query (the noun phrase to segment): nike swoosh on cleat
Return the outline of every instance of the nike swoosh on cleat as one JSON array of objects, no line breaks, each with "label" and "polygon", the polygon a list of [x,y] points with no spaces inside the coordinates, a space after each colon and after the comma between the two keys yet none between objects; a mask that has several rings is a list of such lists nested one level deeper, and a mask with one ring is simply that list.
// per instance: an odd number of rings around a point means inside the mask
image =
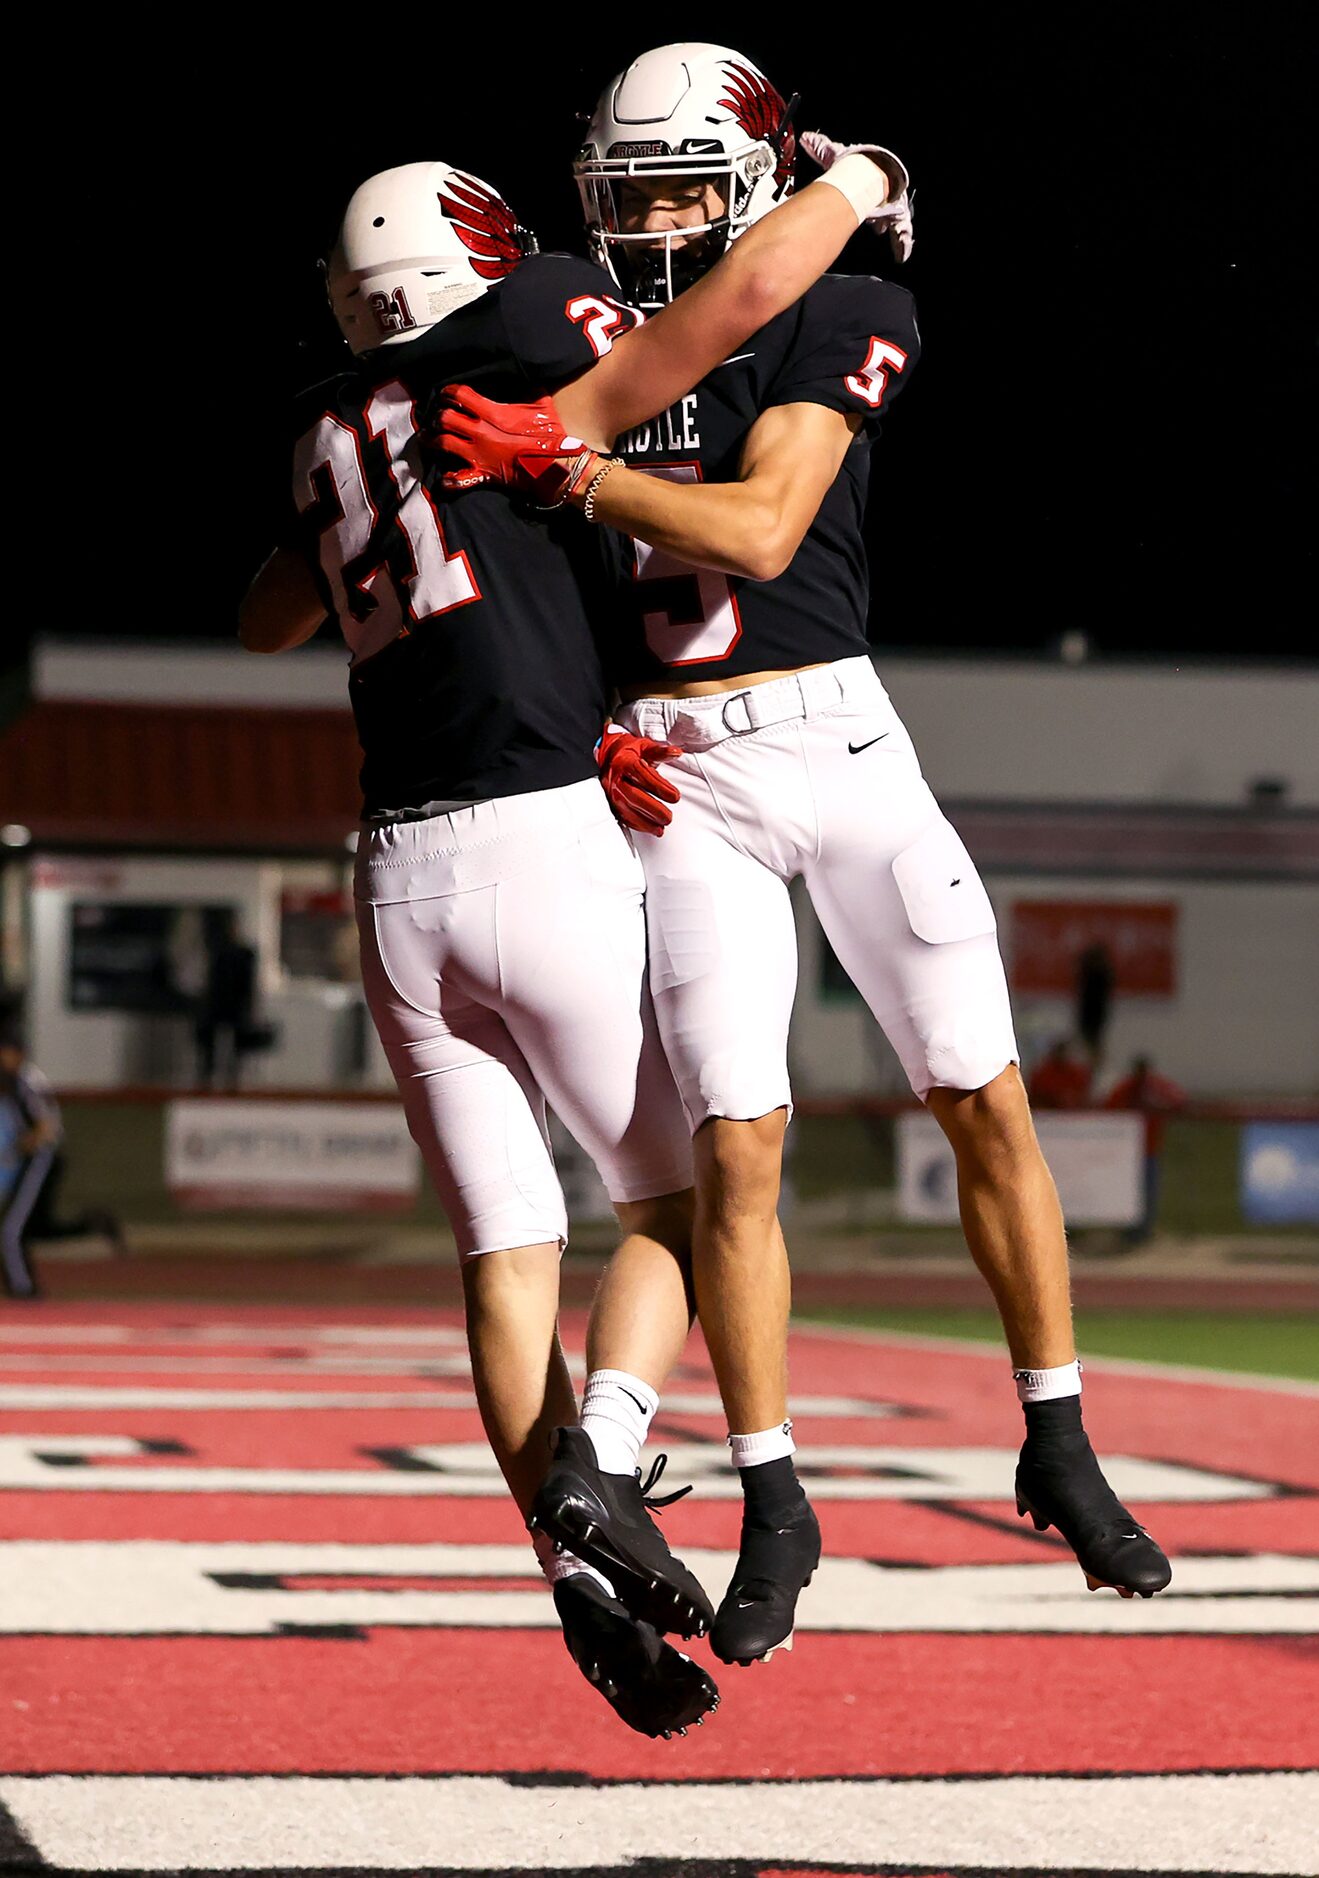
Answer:
[{"label": "nike swoosh on cleat", "polygon": [[849,742],[848,748],[850,754],[858,754],[885,738],[890,733],[883,733],[865,743],[858,745]]}]

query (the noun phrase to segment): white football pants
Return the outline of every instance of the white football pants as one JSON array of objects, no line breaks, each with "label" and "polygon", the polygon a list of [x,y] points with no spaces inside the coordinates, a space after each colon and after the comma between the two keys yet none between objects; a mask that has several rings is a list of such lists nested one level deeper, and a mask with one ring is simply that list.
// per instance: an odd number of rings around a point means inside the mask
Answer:
[{"label": "white football pants", "polygon": [[1018,1056],[993,910],[976,868],[922,776],[912,743],[868,657],[856,657],[734,692],[682,700],[643,698],[616,713],[628,728],[681,747],[685,755],[665,767],[683,794],[662,837],[637,836],[646,875],[652,990],[664,1044],[693,1131],[711,1117],[750,1119],[791,1103],[786,1043],[797,972],[795,927],[787,883],[801,875],[828,939],[900,1058],[915,1094],[924,1100],[932,1087],[980,1089]]},{"label": "white football pants", "polygon": [[693,1184],[690,1133],[660,1044],[647,988],[642,869],[595,779],[567,787],[492,800],[453,813],[361,831],[355,889],[367,1002],[402,1096],[407,1117],[464,1257],[567,1237],[567,1219],[546,1128],[546,1100],[594,1161],[613,1201],[637,1200],[683,1190]]}]

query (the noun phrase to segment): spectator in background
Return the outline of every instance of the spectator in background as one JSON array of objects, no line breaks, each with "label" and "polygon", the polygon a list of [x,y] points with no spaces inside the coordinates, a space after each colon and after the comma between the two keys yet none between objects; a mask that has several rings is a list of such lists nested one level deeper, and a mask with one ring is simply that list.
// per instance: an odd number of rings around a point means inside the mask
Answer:
[{"label": "spectator in background", "polygon": [[30,1257],[31,1244],[44,1240],[90,1235],[107,1237],[116,1251],[124,1249],[119,1222],[106,1210],[91,1211],[68,1221],[57,1218],[54,1201],[65,1168],[62,1153],[63,1129],[59,1106],[46,1078],[28,1059],[13,1013],[0,1015],[0,1267],[7,1292],[18,1299],[36,1297],[38,1288]]},{"label": "spectator in background", "polygon": [[1078,1109],[1088,1105],[1093,1073],[1088,1063],[1078,1061],[1073,1054],[1072,1041],[1068,1036],[1057,1039],[1031,1073],[1028,1083],[1028,1098],[1033,1109]]},{"label": "spectator in background", "polygon": [[1127,1238],[1132,1245],[1144,1243],[1151,1237],[1156,1223],[1161,1179],[1161,1166],[1168,1116],[1184,1107],[1187,1099],[1185,1092],[1171,1080],[1155,1071],[1147,1054],[1133,1058],[1130,1070],[1109,1092],[1104,1105],[1107,1109],[1141,1112],[1145,1118],[1144,1206],[1142,1220],[1128,1231]]},{"label": "spectator in background", "polygon": [[1085,946],[1077,962],[1075,997],[1076,1031],[1089,1056],[1091,1076],[1097,1072],[1103,1061],[1104,1044],[1111,1013],[1116,974],[1110,952],[1101,940]]},{"label": "spectator in background", "polygon": [[256,981],[256,952],[239,937],[235,911],[227,907],[211,921],[206,937],[206,975],[196,1008],[197,1081],[202,1088],[215,1086],[218,1070],[223,1087],[238,1088],[242,1055],[251,1048],[258,1031],[254,1021]]}]

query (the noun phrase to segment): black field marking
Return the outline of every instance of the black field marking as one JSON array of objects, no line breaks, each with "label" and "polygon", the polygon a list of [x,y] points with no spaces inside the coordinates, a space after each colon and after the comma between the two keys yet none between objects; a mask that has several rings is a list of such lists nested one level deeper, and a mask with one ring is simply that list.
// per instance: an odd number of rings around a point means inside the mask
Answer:
[{"label": "black field marking", "polygon": [[1025,1539],[1063,1553],[1069,1558],[1075,1556],[1069,1546],[1052,1528],[1042,1531],[1036,1529],[1029,1517],[1001,1516],[985,1513],[960,1502],[933,1499],[913,1499],[907,1503],[998,1533]]},{"label": "black field marking", "polygon": [[407,1447],[400,1446],[360,1447],[358,1453],[380,1463],[393,1471],[434,1474],[438,1475],[447,1472],[442,1466],[418,1456]]},{"label": "black field marking", "polygon": [[349,1624],[321,1623],[303,1623],[289,1621],[278,1624],[276,1637],[347,1642],[367,1642],[370,1633],[367,1629]]},{"label": "black field marking", "polygon": [[[1269,1498],[1298,1498],[1315,1497],[1319,1492],[1319,1488],[1281,1481],[1264,1473],[1254,1473],[1238,1469],[1222,1470],[1218,1477],[1268,1488],[1270,1492],[1256,1501],[1241,1503],[1265,1504]],[[1175,1459],[1165,1454],[1141,1452],[1140,1461],[1171,1468],[1215,1473],[1220,1471],[1207,1467],[1202,1469],[1184,1459]],[[1142,1500],[1143,1507],[1182,1506],[1207,1503],[1192,1501],[1162,1502],[1152,1499]],[[1223,1504],[1231,1502],[1207,1502],[1214,1504]]]},{"label": "black field marking", "polygon": [[[102,1629],[83,1632],[27,1630],[2,1632],[4,1640],[43,1638],[59,1638],[65,1642],[89,1639],[128,1639],[151,1642],[173,1640],[220,1640],[241,1642],[245,1645],[280,1643],[294,1638],[353,1642],[368,1641],[373,1630],[432,1629],[436,1626],[374,1624],[367,1628],[348,1624],[287,1622],[261,1632],[205,1629],[149,1630]],[[533,1626],[506,1626],[511,1630],[531,1630]],[[142,1777],[182,1778],[170,1773]],[[113,1774],[95,1773],[94,1778],[110,1778]],[[88,1773],[86,1767],[72,1770],[80,1775]],[[1289,1633],[1277,1633],[1280,1642]],[[23,1778],[37,1778],[42,1776],[24,1774]],[[1271,1633],[1251,1633],[1251,1637]],[[263,1777],[278,1777],[277,1772]],[[188,1778],[206,1778],[189,1774]]]},{"label": "black field marking", "polygon": [[205,1572],[201,1575],[222,1588],[249,1591],[260,1591],[283,1590],[287,1588],[284,1576],[280,1574],[236,1571]]},{"label": "black field marking", "polygon": [[24,1834],[8,1808],[0,1801],[0,1872],[15,1874],[46,1871],[50,1869]]}]

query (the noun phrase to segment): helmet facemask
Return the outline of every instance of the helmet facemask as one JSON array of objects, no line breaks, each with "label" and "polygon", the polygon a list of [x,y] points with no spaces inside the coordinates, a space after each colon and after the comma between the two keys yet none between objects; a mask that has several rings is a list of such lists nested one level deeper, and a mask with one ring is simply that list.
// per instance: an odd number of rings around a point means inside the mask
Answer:
[{"label": "helmet facemask", "polygon": [[[579,162],[577,174],[593,258],[610,272],[626,300],[647,309],[663,307],[688,288],[724,255],[731,240],[749,224],[745,216],[747,192],[731,162],[713,162],[705,152],[687,164],[669,157],[632,159],[619,163]],[[711,185],[725,212],[672,228],[625,231],[625,194],[629,180],[672,185],[675,189],[697,183]]]}]

